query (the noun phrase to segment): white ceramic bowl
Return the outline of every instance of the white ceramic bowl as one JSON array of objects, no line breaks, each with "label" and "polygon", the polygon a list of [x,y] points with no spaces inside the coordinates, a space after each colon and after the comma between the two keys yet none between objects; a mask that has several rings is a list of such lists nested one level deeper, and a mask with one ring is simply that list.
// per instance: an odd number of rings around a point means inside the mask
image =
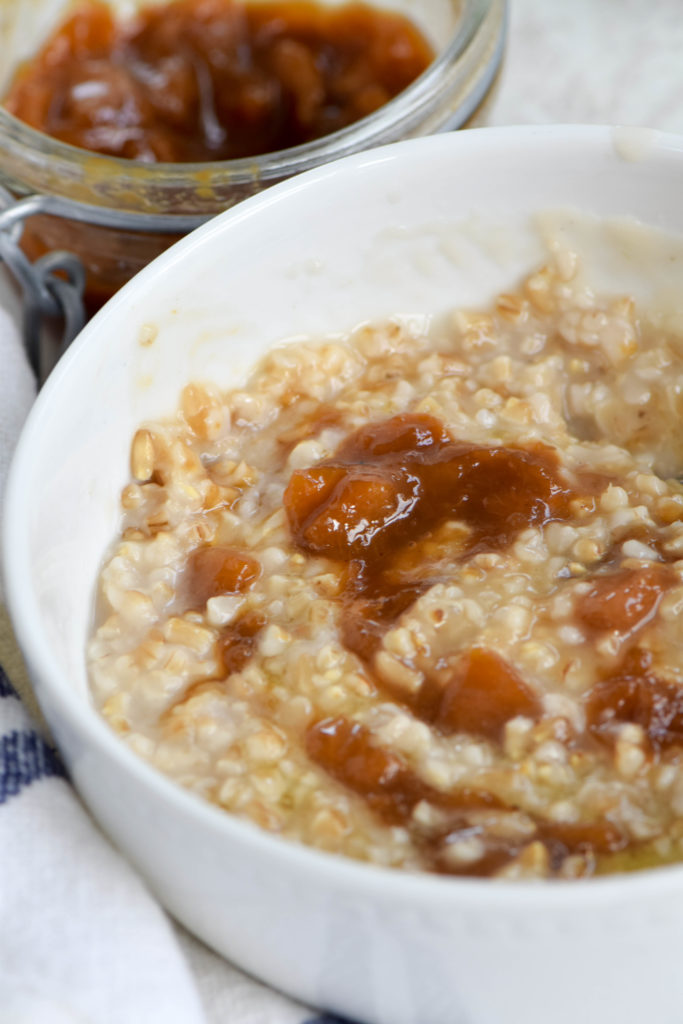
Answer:
[{"label": "white ceramic bowl", "polygon": [[[559,205],[606,217],[635,216],[648,224],[683,234],[683,139],[630,130],[572,127],[477,130],[397,144],[318,169],[248,200],[188,237],[142,272],[92,321],[47,382],[23,434],[9,483],[4,542],[10,609],[41,704],[80,793],[102,826],[135,864],[164,905],[191,930],[243,968],[292,995],[368,1024],[640,1024],[645,1019],[677,1024],[683,1019],[683,867],[573,883],[506,883],[409,875],[361,865],[278,840],[182,791],[135,757],[98,718],[88,699],[84,659],[98,565],[117,527],[117,499],[128,472],[129,441],[140,419],[172,412],[182,386],[191,378],[210,378],[227,387],[268,346],[284,337],[344,330],[365,319],[395,313],[429,313],[485,301],[531,266],[541,251],[530,215]],[[619,242],[614,266],[639,287],[642,271]],[[153,324],[158,333],[153,345],[140,345],[141,332]],[[608,266],[601,250],[596,269]]]}]

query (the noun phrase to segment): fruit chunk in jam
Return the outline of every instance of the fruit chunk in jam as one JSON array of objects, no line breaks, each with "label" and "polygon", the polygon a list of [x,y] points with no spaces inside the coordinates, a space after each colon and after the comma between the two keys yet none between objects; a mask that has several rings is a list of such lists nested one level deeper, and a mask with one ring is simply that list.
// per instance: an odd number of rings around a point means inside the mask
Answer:
[{"label": "fruit chunk in jam", "polygon": [[644,625],[655,613],[663,592],[672,577],[671,571],[660,564],[639,568],[630,568],[608,573],[597,578],[589,591],[580,601],[577,610],[577,616],[582,624],[597,631],[616,631],[622,633],[629,633]]},{"label": "fruit chunk in jam", "polygon": [[334,457],[311,469],[294,471],[283,500],[295,540],[303,550],[343,561],[360,559],[369,564],[393,555],[448,519],[462,520],[471,528],[470,550],[479,546],[504,548],[524,527],[568,517],[572,491],[559,476],[558,462],[553,450],[539,444],[522,447],[485,447],[451,440],[440,421],[427,415],[405,414],[362,428],[346,440]]},{"label": "fruit chunk in jam", "polygon": [[253,653],[260,633],[266,622],[265,616],[258,612],[248,612],[240,616],[237,620],[223,628],[217,646],[217,651],[222,667],[224,678],[243,669],[250,659]]},{"label": "fruit chunk in jam", "polygon": [[529,687],[506,661],[494,652],[475,647],[461,657],[450,680],[433,706],[433,723],[444,733],[465,732],[496,741],[500,740],[506,723],[512,718],[522,716],[534,719],[539,717],[542,710],[540,701]]},{"label": "fruit chunk in jam", "polygon": [[437,790],[421,781],[401,757],[375,744],[372,735],[368,729],[343,717],[322,720],[311,725],[306,732],[306,748],[310,757],[339,781],[366,799],[370,807],[391,824],[407,824],[417,804],[422,800],[455,812],[499,808],[503,805],[492,793],[467,787],[456,788],[446,792]]},{"label": "fruit chunk in jam", "polygon": [[229,547],[217,545],[204,545],[195,549],[188,559],[182,582],[185,599],[189,607],[204,606],[209,599],[220,595],[241,593],[247,590],[260,575],[261,567],[258,560],[244,553]]},{"label": "fruit chunk in jam", "polygon": [[672,681],[658,678],[651,666],[651,656],[636,650],[627,655],[620,669],[613,675],[596,683],[587,696],[586,709],[588,728],[597,739],[608,744],[615,742],[620,724],[631,723],[642,727],[646,740],[653,754],[677,746],[683,747],[683,686]]}]

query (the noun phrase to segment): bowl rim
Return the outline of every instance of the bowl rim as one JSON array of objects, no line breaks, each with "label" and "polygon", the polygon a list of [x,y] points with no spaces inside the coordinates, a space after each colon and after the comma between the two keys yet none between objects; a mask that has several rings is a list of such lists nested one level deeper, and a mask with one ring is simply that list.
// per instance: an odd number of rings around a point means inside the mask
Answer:
[{"label": "bowl rim", "polygon": [[[533,911],[574,910],[588,904],[600,906],[648,895],[683,881],[683,863],[573,880],[497,880],[440,875],[385,867],[322,851],[276,835],[232,815],[178,785],[138,756],[122,742],[49,657],[49,643],[41,627],[39,605],[30,583],[28,534],[21,498],[33,447],[40,444],[41,432],[49,426],[51,405],[71,367],[97,341],[100,320],[154,284],[174,264],[216,234],[229,233],[231,224],[262,215],[270,206],[286,202],[289,195],[307,187],[324,187],[325,182],[345,170],[352,172],[367,165],[400,159],[402,152],[418,148],[435,157],[443,147],[498,150],[511,142],[540,146],[584,144],[595,154],[615,151],[614,140],[620,126],[568,124],[507,126],[472,129],[467,132],[405,140],[351,155],[296,176],[238,203],[178,242],[141,271],[94,316],[56,366],[29,413],[11,463],[5,499],[2,545],[6,586],[6,602],[15,633],[30,668],[40,680],[36,692],[41,705],[43,688],[75,733],[161,801],[170,803],[191,823],[218,833],[222,841],[264,853],[320,878],[328,877],[358,893],[371,893],[373,898],[426,906],[449,904],[460,908],[489,906],[507,910],[523,906]],[[682,155],[683,136],[646,128],[625,128],[648,143],[648,156]]]}]

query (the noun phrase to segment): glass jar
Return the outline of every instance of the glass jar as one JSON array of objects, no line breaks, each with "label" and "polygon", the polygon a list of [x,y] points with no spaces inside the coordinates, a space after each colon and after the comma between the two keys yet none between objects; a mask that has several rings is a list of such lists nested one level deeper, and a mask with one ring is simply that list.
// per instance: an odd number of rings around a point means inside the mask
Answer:
[{"label": "glass jar", "polygon": [[[349,127],[306,144],[252,158],[192,164],[153,164],[114,158],[70,146],[28,127],[0,106],[0,183],[15,197],[37,196],[25,225],[22,246],[32,260],[52,250],[65,250],[78,256],[86,269],[88,306],[91,312],[169,244],[210,217],[270,185],[302,171],[359,150],[405,138],[464,126],[481,106],[495,78],[502,57],[506,22],[506,0],[394,0],[390,8],[411,17],[435,47],[436,57],[426,71],[393,100]],[[13,57],[2,69],[0,94],[5,91],[15,67],[31,55],[68,8],[68,3],[40,0],[27,5],[18,0],[3,5],[0,20],[0,51]],[[130,2],[110,3],[117,12],[130,12]]]}]

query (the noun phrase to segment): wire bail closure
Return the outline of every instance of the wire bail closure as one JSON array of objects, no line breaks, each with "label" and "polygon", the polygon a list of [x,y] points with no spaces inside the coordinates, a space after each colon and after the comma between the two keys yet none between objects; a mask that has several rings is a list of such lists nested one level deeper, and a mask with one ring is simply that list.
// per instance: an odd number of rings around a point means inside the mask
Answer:
[{"label": "wire bail closure", "polygon": [[51,369],[84,325],[86,317],[83,299],[85,284],[85,271],[78,257],[66,251],[57,251],[48,253],[32,263],[21,248],[20,243],[24,220],[37,212],[48,212],[63,216],[67,215],[43,201],[48,197],[32,196],[17,200],[0,185],[0,262],[4,263],[21,293],[23,312],[22,337],[28,360],[39,384],[43,383]]},{"label": "wire bail closure", "polygon": [[68,251],[57,250],[48,253],[31,263],[20,245],[24,221],[37,214],[124,231],[179,235],[186,234],[210,219],[210,215],[154,214],[96,206],[49,194],[31,194],[18,199],[0,183],[0,262],[5,264],[21,292],[23,303],[23,340],[29,361],[39,384],[43,383],[52,368],[86,323],[84,296],[86,273],[79,257]]}]

